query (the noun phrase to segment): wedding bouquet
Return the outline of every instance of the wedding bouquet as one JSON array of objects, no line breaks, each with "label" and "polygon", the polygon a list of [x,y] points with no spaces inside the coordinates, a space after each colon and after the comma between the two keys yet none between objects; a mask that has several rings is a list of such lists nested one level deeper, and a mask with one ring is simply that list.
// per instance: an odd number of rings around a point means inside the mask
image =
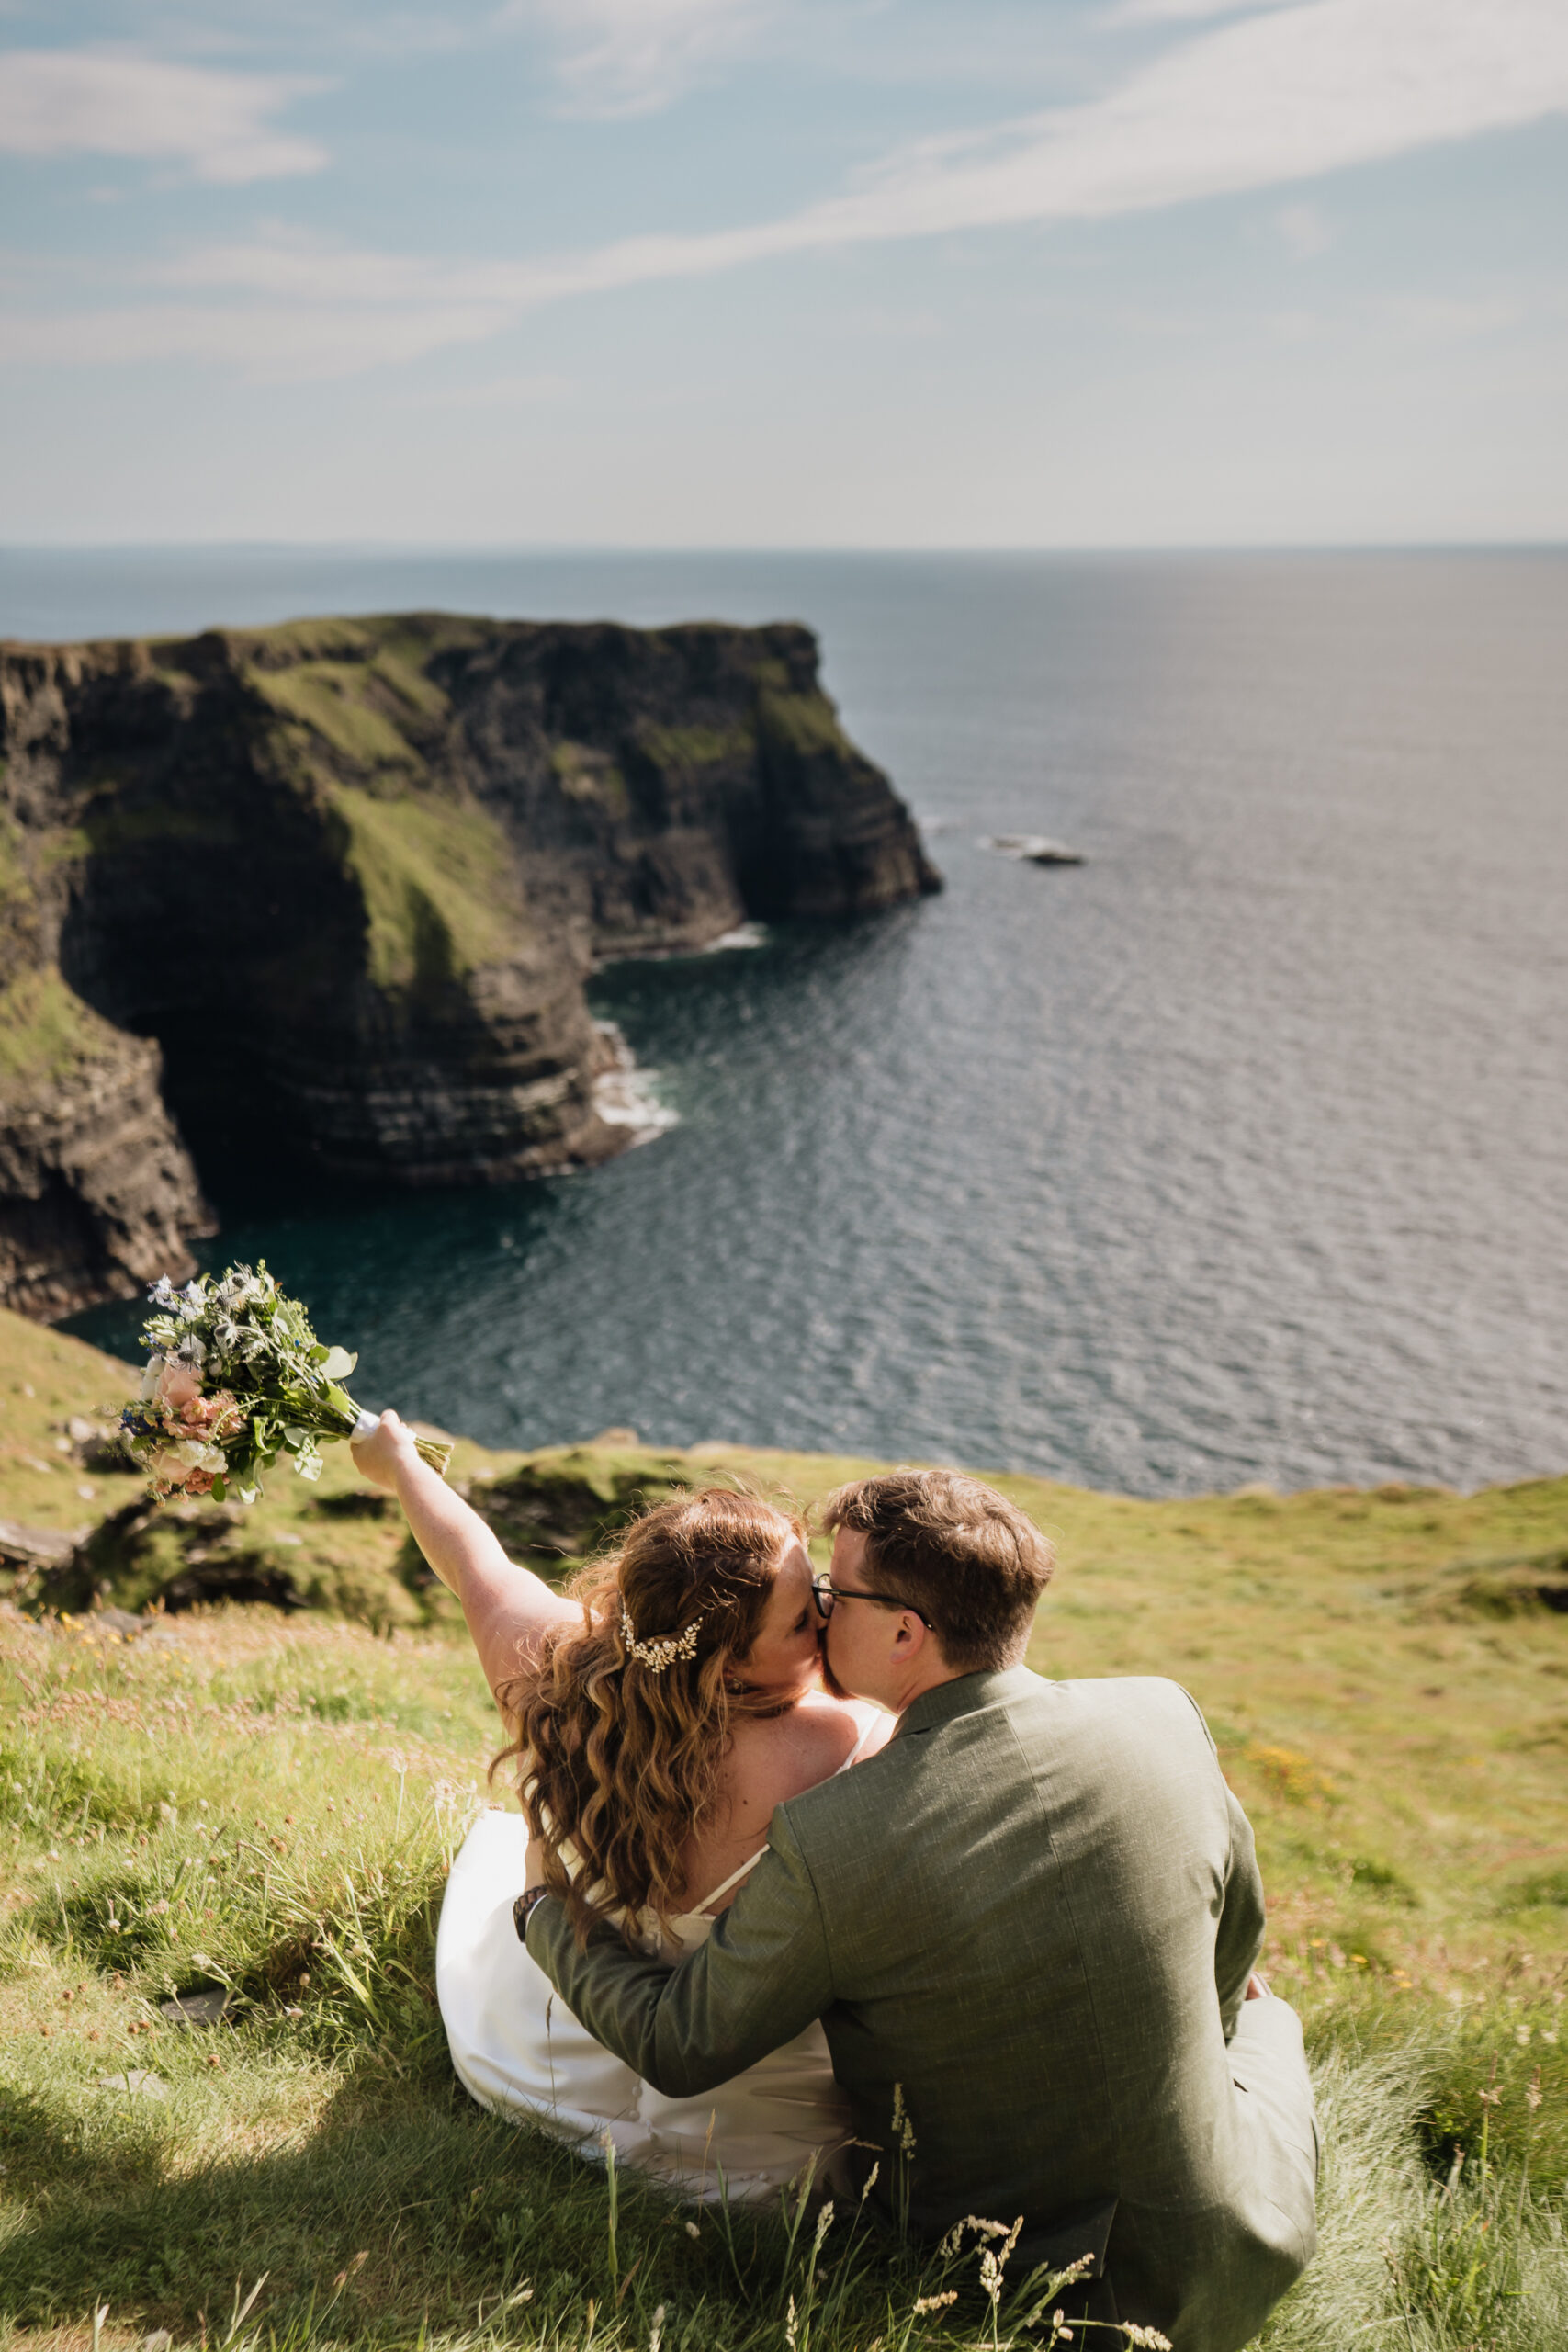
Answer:
[{"label": "wedding bouquet", "polygon": [[[261,1474],[287,1453],[298,1475],[314,1479],[321,1469],[321,1442],[366,1434],[375,1425],[340,1384],[355,1371],[357,1356],[318,1342],[303,1305],[281,1291],[263,1262],[231,1267],[219,1280],[206,1274],[177,1291],[165,1276],[149,1293],[156,1311],[144,1327],[142,1339],[150,1352],[139,1396],[124,1408],[120,1424],[130,1451],[146,1464],[159,1500],[178,1494],[226,1499],[231,1488],[247,1504],[261,1492]],[[416,1443],[421,1458],[444,1474],[453,1448],[421,1438]]]}]

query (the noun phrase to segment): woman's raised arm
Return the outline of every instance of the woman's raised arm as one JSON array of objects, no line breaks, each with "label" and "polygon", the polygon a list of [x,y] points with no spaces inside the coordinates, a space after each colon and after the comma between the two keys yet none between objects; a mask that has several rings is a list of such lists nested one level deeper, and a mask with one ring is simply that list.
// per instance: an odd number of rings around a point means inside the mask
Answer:
[{"label": "woman's raised arm", "polygon": [[433,1571],[458,1600],[490,1689],[497,1694],[530,1659],[546,1630],[559,1623],[579,1624],[581,1612],[538,1577],[509,1561],[492,1530],[415,1452],[413,1434],[394,1412],[388,1411],[372,1432],[352,1443],[353,1457],[362,1475],[398,1495],[415,1541]]}]

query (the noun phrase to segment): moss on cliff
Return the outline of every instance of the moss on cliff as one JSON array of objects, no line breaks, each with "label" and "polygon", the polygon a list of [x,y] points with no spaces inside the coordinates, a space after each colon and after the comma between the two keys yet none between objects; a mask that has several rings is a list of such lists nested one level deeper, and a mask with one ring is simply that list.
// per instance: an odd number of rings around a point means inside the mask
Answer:
[{"label": "moss on cliff", "polygon": [[20,829],[6,811],[0,809],[0,907],[25,902],[31,897],[31,887],[22,863]]},{"label": "moss on cliff", "polygon": [[647,725],[638,732],[638,746],[660,767],[679,775],[693,774],[746,758],[751,752],[754,739],[750,729],[743,727],[722,729],[695,725],[684,727]]},{"label": "moss on cliff", "polygon": [[331,788],[331,799],[346,830],[346,859],[359,883],[367,916],[369,976],[378,987],[394,991],[451,979],[518,955],[527,938],[517,908],[512,853],[497,822],[477,807],[424,796],[383,799],[355,786],[339,784]]},{"label": "moss on cliff", "polygon": [[80,1000],[54,968],[27,972],[0,991],[0,1085],[7,1094],[19,1095],[37,1086],[62,1080],[88,1063],[110,1057],[123,1042],[118,1033]]},{"label": "moss on cliff", "polygon": [[832,703],[820,692],[787,692],[766,687],[758,695],[759,719],[764,734],[801,757],[827,752],[853,758],[852,749],[841,729]]},{"label": "moss on cliff", "polygon": [[281,717],[308,727],[344,760],[362,768],[414,774],[423,770],[423,761],[383,709],[378,707],[371,692],[378,673],[367,664],[321,661],[305,662],[276,672],[253,666],[248,683]]},{"label": "moss on cliff", "polygon": [[598,808],[615,819],[625,818],[630,811],[630,798],[621,769],[607,753],[571,741],[563,741],[551,747],[550,763],[565,795],[576,803]]}]

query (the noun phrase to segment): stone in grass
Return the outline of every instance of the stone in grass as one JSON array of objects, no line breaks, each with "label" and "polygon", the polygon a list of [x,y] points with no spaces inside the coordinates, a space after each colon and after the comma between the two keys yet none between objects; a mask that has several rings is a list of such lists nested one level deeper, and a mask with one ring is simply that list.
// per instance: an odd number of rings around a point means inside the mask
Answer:
[{"label": "stone in grass", "polygon": [[101,2076],[96,2080],[99,2087],[159,2100],[168,2098],[168,2086],[155,2075],[144,2069],[131,2069],[125,2073]]},{"label": "stone in grass", "polygon": [[231,1996],[228,1988],[220,1987],[177,1996],[160,2004],[160,2011],[164,2018],[178,2028],[216,2024],[221,2021],[230,2005]]}]

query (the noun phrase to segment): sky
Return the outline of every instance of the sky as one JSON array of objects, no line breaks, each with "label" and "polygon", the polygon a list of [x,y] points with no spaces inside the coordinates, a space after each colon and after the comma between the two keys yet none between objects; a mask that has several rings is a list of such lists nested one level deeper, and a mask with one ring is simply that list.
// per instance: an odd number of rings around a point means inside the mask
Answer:
[{"label": "sky", "polygon": [[1555,541],[1568,531],[1568,0],[0,0],[0,542],[14,545],[262,540],[494,546],[1078,548]]}]

